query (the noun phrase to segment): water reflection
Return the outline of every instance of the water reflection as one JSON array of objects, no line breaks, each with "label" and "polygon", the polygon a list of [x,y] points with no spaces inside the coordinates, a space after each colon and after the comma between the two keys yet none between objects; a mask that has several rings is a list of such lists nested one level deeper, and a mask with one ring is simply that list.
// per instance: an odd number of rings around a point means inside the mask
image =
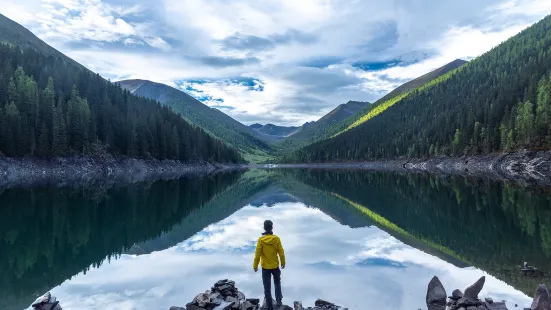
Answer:
[{"label": "water reflection", "polygon": [[[187,240],[167,250],[139,256],[124,255],[119,259],[83,275],[79,275],[55,289],[53,293],[61,298],[68,308],[90,309],[94,308],[113,309],[167,309],[172,305],[182,305],[220,278],[235,279],[240,289],[248,295],[261,296],[262,292],[260,276],[252,271],[254,244],[261,230],[263,220],[267,218],[274,220],[274,229],[283,240],[289,262],[283,273],[283,296],[288,300],[300,299],[311,305],[316,298],[321,296],[354,309],[365,309],[365,301],[374,309],[409,309],[423,307],[427,282],[437,273],[448,288],[467,287],[483,273],[476,268],[459,268],[405,244],[374,226],[353,229],[342,225],[318,209],[308,207],[301,203],[278,203],[270,207],[246,206],[220,222],[210,225]],[[490,276],[483,292],[498,299],[507,299],[512,303],[527,304],[530,299],[510,286]]]},{"label": "water reflection", "polygon": [[[176,181],[159,181],[116,188],[46,189],[9,189],[0,194],[3,215],[0,219],[0,253],[8,253],[0,258],[0,297],[10,309],[24,309],[39,294],[51,288],[66,309],[167,309],[173,305],[184,305],[199,292],[208,288],[219,278],[232,278],[247,295],[262,296],[260,276],[251,271],[254,246],[265,218],[274,220],[276,233],[282,237],[289,262],[283,276],[284,296],[287,301],[301,300],[310,305],[319,296],[356,309],[366,309],[359,303],[367,301],[375,309],[423,309],[426,286],[432,275],[438,275],[448,290],[467,287],[483,274],[488,276],[483,294],[510,301],[510,310],[516,304],[527,305],[538,282],[548,284],[551,249],[551,197],[546,189],[522,188],[498,182],[479,180],[357,171],[288,170],[276,171],[251,170],[245,173],[220,174],[201,179],[187,178]],[[545,271],[543,277],[525,277],[515,267],[523,261],[528,261]]]},{"label": "water reflection", "polygon": [[100,187],[67,189],[62,188],[10,189],[0,193],[0,270],[0,298],[7,309],[24,309],[39,295],[76,274],[101,265],[117,257],[134,243],[158,237],[163,231],[167,231],[184,217],[236,181],[240,174],[233,173],[202,178],[185,178],[175,181],[162,181],[118,187],[104,188]]}]

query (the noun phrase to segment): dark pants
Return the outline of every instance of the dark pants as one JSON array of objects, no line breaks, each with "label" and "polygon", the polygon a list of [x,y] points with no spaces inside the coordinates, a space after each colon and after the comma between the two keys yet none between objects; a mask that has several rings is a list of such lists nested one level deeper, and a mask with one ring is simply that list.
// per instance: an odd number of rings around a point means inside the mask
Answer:
[{"label": "dark pants", "polygon": [[276,300],[282,300],[281,283],[281,270],[278,268],[274,269],[262,269],[262,276],[264,288],[265,297],[267,308],[269,310],[273,310],[273,303],[271,291],[271,276],[273,275],[274,279],[275,291]]}]

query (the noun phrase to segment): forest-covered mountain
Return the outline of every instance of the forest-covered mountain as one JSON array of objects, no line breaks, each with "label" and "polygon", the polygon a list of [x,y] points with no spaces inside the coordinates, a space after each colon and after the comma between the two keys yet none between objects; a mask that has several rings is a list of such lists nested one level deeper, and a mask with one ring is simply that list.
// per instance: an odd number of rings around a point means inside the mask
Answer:
[{"label": "forest-covered mountain", "polygon": [[253,130],[259,135],[270,141],[274,141],[281,140],[292,135],[296,133],[296,131],[301,127],[293,126],[280,126],[272,124],[268,124],[264,125],[256,123],[248,127]]},{"label": "forest-covered mountain", "polygon": [[307,123],[302,126],[280,144],[279,146],[286,150],[293,149],[311,143],[329,136],[327,132],[331,128],[370,105],[370,102],[348,101],[347,103],[341,104],[317,121]]},{"label": "forest-covered mountain", "polygon": [[316,122],[310,123],[302,127],[293,135],[280,144],[284,150],[293,150],[314,142],[326,139],[339,133],[361,120],[361,117],[377,110],[376,108],[392,102],[401,96],[430,82],[467,63],[466,61],[458,59],[406,83],[400,86],[372,104],[365,102],[350,101],[346,104],[342,104]]},{"label": "forest-covered mountain", "polygon": [[396,97],[380,105],[361,117],[357,122],[339,134],[329,139],[315,143],[296,152],[284,160],[307,162],[347,161],[405,157],[422,157],[444,155],[453,156],[518,150],[526,148],[535,149],[551,147],[550,107],[551,95],[550,75],[551,63],[551,15],[467,64],[436,79],[419,88]]},{"label": "forest-covered mountain", "polygon": [[242,158],[236,150],[207,134],[199,128],[189,124],[177,114],[153,100],[137,97],[95,74],[41,41],[26,29],[0,14],[0,82],[0,153],[12,157],[34,156],[43,157],[60,157],[76,155],[99,155],[107,153],[140,158],[175,159],[187,161],[241,162]]},{"label": "forest-covered mountain", "polygon": [[230,117],[219,110],[208,106],[182,91],[166,85],[145,80],[124,80],[117,83],[124,89],[128,90],[135,95],[155,100],[179,113],[187,120],[191,123],[202,128],[216,137],[246,153],[254,152],[258,150],[266,152],[270,150],[271,146],[262,139],[258,138],[253,130]]}]

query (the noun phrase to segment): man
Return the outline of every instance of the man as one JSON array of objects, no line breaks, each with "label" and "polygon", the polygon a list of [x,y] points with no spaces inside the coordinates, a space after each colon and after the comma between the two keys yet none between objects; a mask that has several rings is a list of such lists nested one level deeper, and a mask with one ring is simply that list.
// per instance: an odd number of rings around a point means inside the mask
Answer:
[{"label": "man", "polygon": [[262,277],[263,281],[266,304],[268,310],[273,310],[273,304],[271,290],[271,277],[273,274],[274,280],[276,303],[277,307],[282,305],[281,278],[281,272],[279,268],[279,262],[281,259],[281,268],[284,269],[286,265],[284,251],[279,237],[273,234],[273,222],[267,219],[264,223],[264,229],[265,231],[259,239],[257,243],[253,265],[253,270],[257,273],[259,262],[261,262],[262,270]]}]

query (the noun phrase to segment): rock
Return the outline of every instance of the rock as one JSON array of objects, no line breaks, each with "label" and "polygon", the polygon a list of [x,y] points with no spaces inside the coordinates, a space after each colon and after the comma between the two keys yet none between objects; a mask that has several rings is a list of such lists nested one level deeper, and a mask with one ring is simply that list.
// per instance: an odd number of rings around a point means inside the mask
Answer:
[{"label": "rock", "polygon": [[195,305],[197,304],[190,303],[186,305],[186,310],[206,310],[208,309]]},{"label": "rock", "polygon": [[187,310],[185,308],[181,307],[172,306],[171,308],[170,306],[170,310]]},{"label": "rock", "polygon": [[463,293],[458,289],[456,289],[452,292],[452,296],[449,298],[452,299],[457,300],[463,297]]},{"label": "rock", "polygon": [[485,298],[485,302],[489,304],[493,304],[493,299],[491,298]]},{"label": "rock", "polygon": [[477,310],[477,306],[470,306],[465,309],[467,310]]},{"label": "rock", "polygon": [[238,300],[242,301],[246,299],[245,294],[239,291],[238,290],[237,295]]},{"label": "rock", "polygon": [[464,296],[464,297],[472,299],[478,299],[478,295],[482,289],[484,285],[485,281],[485,276],[483,276],[472,285],[465,289]]},{"label": "rock", "polygon": [[209,304],[211,300],[210,299],[209,295],[208,295],[205,293],[200,293],[194,298],[193,303],[201,307],[205,308],[207,304]]},{"label": "rock", "polygon": [[297,301],[295,301],[294,304],[294,310],[304,310],[304,309],[301,302]]},{"label": "rock", "polygon": [[466,297],[463,297],[457,301],[457,305],[460,307],[464,307],[475,306],[479,305],[481,303],[479,301],[475,299],[471,299]]},{"label": "rock", "polygon": [[225,298],[226,303],[227,302],[232,302],[233,304],[232,308],[235,309],[239,309],[240,305],[240,303],[237,297],[229,296]]},{"label": "rock", "polygon": [[461,308],[458,308],[458,310],[465,310],[467,309],[463,307],[459,307]]},{"label": "rock", "polygon": [[438,277],[434,276],[429,283],[426,296],[426,303],[429,310],[444,310],[446,306],[446,299],[447,295],[445,290],[443,286]]},{"label": "rock", "polygon": [[215,310],[230,310],[232,307],[234,303],[232,302],[223,301],[222,303],[214,308],[212,309]]},{"label": "rock", "polygon": [[487,309],[484,305],[480,305],[475,309],[480,310],[487,310]]},{"label": "rock", "polygon": [[530,309],[533,310],[549,310],[550,308],[550,304],[549,293],[545,285],[541,284],[540,284],[537,289]]},{"label": "rock", "polygon": [[257,306],[254,305],[248,301],[243,301],[240,306],[240,310],[251,310],[256,309]]},{"label": "rock", "polygon": [[250,298],[245,300],[247,301],[254,305],[259,305],[260,301],[260,299],[256,298]]},{"label": "rock", "polygon": [[335,307],[335,305],[331,303],[321,299],[317,299],[315,302],[315,306],[318,307]]}]

